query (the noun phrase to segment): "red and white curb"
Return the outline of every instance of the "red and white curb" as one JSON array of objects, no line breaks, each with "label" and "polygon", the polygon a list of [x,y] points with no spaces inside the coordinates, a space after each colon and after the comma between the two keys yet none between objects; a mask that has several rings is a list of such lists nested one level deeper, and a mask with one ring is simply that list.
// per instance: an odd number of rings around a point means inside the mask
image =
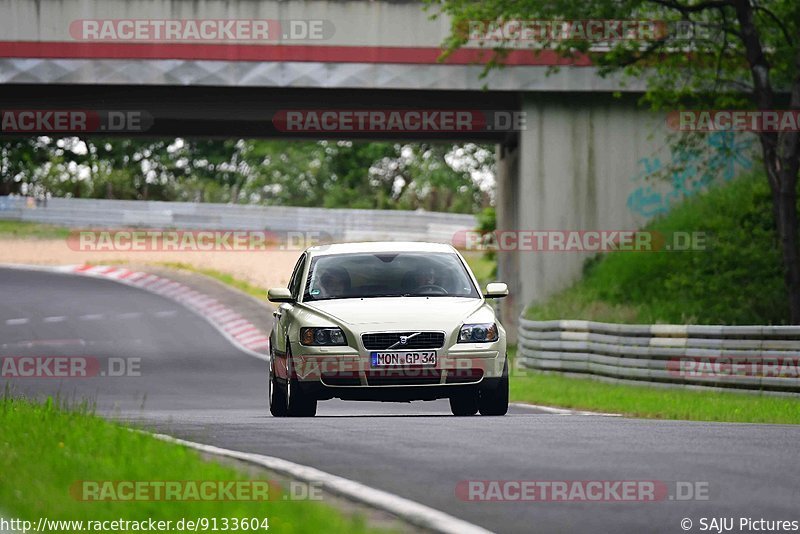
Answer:
[{"label": "red and white curb", "polygon": [[112,266],[71,265],[55,268],[60,272],[110,279],[160,295],[178,302],[205,319],[237,347],[251,355],[264,360],[269,360],[269,336],[235,311],[216,300],[179,282],[153,274]]}]

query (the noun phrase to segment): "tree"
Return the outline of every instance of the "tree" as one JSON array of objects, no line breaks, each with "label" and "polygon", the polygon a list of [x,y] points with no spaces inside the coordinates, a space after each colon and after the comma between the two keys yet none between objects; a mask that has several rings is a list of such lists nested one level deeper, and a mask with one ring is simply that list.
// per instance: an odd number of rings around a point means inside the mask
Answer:
[{"label": "tree", "polygon": [[[522,0],[511,2],[504,0],[428,0],[452,18],[452,32],[446,44],[448,54],[463,45],[470,39],[469,27],[473,21],[509,21],[544,20],[578,21],[595,20],[647,20],[664,22],[659,28],[690,28],[676,39],[675,32],[656,32],[656,36],[645,40],[623,39],[607,41],[602,48],[576,34],[542,34],[536,44],[537,50],[553,50],[561,57],[572,58],[588,55],[603,75],[616,74],[624,81],[633,78],[645,79],[647,86],[644,102],[656,110],[702,108],[713,109],[747,108],[762,111],[781,109],[800,110],[800,3],[796,0],[605,0]],[[764,167],[772,195],[773,213],[782,256],[792,324],[800,324],[800,258],[798,238],[797,189],[800,166],[800,138],[797,131],[758,132]],[[507,35],[500,33],[484,74],[499,66],[513,44]],[[697,134],[687,134],[675,142],[690,146],[696,143]]]},{"label": "tree", "polygon": [[27,184],[35,171],[49,161],[51,155],[46,146],[40,139],[32,138],[9,139],[0,144],[0,196],[22,193],[23,184]]},{"label": "tree", "polygon": [[494,163],[492,150],[481,145],[409,144],[378,142],[257,140],[251,139],[131,138],[75,137],[39,137],[0,142],[0,195],[29,194],[135,200],[163,200],[373,209],[419,209],[471,213],[488,204],[490,199],[486,184],[476,184],[472,178],[491,175]]}]

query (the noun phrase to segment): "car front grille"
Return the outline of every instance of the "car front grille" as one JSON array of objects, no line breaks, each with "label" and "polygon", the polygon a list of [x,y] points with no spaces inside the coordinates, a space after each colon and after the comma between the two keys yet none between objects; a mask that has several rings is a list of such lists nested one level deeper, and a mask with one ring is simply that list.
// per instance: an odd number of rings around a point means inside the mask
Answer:
[{"label": "car front grille", "polygon": [[[411,332],[389,332],[362,334],[362,341],[366,349],[371,350],[390,350],[421,349],[435,349],[444,346],[444,334],[440,332]],[[401,336],[409,336],[405,344],[400,343]]]}]

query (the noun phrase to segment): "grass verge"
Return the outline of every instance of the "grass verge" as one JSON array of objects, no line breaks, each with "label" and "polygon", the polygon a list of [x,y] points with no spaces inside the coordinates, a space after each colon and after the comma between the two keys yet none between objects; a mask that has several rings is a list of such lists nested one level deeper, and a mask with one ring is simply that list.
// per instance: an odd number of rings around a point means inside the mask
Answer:
[{"label": "grass verge", "polygon": [[36,223],[11,220],[0,220],[0,237],[25,238],[50,239],[66,239],[70,234],[71,230],[66,227]]},{"label": "grass verge", "polygon": [[177,262],[160,262],[152,264],[169,268],[187,271],[204,275],[215,279],[225,284],[235,288],[260,300],[264,300],[268,289],[257,286],[226,273],[212,269],[200,268],[187,263]]},{"label": "grass verge", "polygon": [[[49,519],[95,521],[123,519],[132,520],[170,520],[208,518],[267,518],[270,529],[281,532],[372,532],[363,517],[356,515],[349,517],[322,502],[285,500],[270,486],[268,501],[223,500],[120,500],[88,501],[77,499],[79,481],[243,481],[251,479],[234,468],[203,460],[197,452],[184,447],[164,442],[94,415],[86,405],[69,410],[50,399],[46,403],[38,404],[6,396],[0,403],[0,426],[3,430],[0,440],[0,502],[5,512],[19,518],[36,522],[43,515]],[[72,528],[48,528],[48,532],[71,532],[78,529]]]},{"label": "grass verge", "polygon": [[461,251],[461,253],[480,284],[482,289],[485,289],[486,284],[495,280],[496,260],[487,258],[483,252],[469,251]]},{"label": "grass verge", "polygon": [[552,373],[542,373],[531,371],[514,371],[510,381],[510,397],[512,401],[610,413],[619,413],[627,416],[647,418],[726,422],[784,424],[800,424],[800,399],[772,396],[759,396],[741,393],[671,389],[632,385],[614,384],[589,379],[575,378]]}]

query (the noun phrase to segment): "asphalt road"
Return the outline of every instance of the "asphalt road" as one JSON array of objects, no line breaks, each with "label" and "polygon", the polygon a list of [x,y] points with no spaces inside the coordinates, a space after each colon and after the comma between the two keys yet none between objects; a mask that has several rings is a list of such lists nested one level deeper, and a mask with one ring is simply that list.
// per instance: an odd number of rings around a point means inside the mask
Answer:
[{"label": "asphalt road", "polygon": [[[690,518],[699,532],[701,518],[741,518],[773,520],[800,520],[799,428],[791,426],[702,423],[550,414],[514,407],[506,417],[450,417],[447,401],[406,404],[323,402],[314,419],[277,419],[269,417],[265,395],[266,364],[237,350],[200,318],[168,299],[110,281],[47,273],[0,269],[0,356],[89,356],[97,359],[99,369],[108,370],[107,362],[139,358],[140,376],[75,378],[0,378],[17,394],[58,394],[69,399],[94,399],[100,411],[118,418],[143,420],[152,428],[194,441],[285,458],[407,497],[498,532],[682,532],[681,519]],[[609,481],[652,481],[670,495],[655,502],[469,502],[456,497],[458,482],[470,480]],[[677,485],[709,491],[706,500],[680,500]]]}]

